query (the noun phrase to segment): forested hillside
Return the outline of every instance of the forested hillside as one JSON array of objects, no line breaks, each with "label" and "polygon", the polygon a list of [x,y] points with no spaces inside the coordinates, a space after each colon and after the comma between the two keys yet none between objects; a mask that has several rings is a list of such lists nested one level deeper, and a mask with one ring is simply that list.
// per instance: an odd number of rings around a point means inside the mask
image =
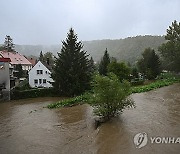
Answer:
[{"label": "forested hillside", "polygon": [[[109,39],[105,40],[103,40],[83,41],[84,46],[84,50],[85,50],[93,57],[94,61],[99,61],[100,59],[103,55],[106,47],[111,56],[115,57],[119,60],[124,61],[129,61],[130,63],[134,63],[141,55],[141,54],[144,50],[146,48],[150,47],[156,50],[161,44],[165,42],[165,40],[163,36],[150,36],[146,35],[148,36],[143,36],[129,37],[124,39],[110,40]],[[27,56],[32,55],[38,56],[41,50],[45,53],[46,52],[51,51],[55,56],[57,52],[60,51],[61,45],[62,44],[57,45],[53,45],[49,46],[45,45],[16,45],[16,51],[17,51]]]},{"label": "forested hillside", "polygon": [[144,50],[146,48],[150,47],[156,50],[158,47],[160,45],[165,42],[165,41],[164,37],[160,36],[138,36],[136,37],[131,37],[123,39],[115,40],[100,40],[90,41],[84,42],[84,47],[93,57],[95,61],[98,61],[102,56],[106,48],[107,48],[110,54],[110,56],[116,57],[119,60],[128,61],[132,63],[136,61],[141,55],[141,54]]}]

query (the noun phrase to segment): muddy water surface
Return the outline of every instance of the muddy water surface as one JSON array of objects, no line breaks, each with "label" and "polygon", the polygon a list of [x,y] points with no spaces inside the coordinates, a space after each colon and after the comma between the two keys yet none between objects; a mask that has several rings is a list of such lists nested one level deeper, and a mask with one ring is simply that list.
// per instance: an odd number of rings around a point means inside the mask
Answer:
[{"label": "muddy water surface", "polygon": [[151,154],[158,153],[167,154],[180,153],[180,144],[152,144],[148,140],[148,144],[144,147],[140,149],[135,148],[133,141],[134,135],[140,132],[145,132],[148,134],[148,138],[160,136],[161,137],[176,137],[180,136],[180,84],[175,84],[173,85],[145,93],[137,94],[133,94],[132,97],[135,101],[137,107],[134,109],[125,110],[123,114],[116,118],[106,123],[101,125],[98,129],[94,130],[94,122],[92,114],[92,108],[88,105],[82,105],[66,108],[49,110],[51,109],[43,108],[50,103],[58,100],[61,98],[40,98],[15,101],[0,104],[0,154],[37,154],[41,153],[46,154],[80,154],[78,153],[89,154],[93,153],[102,154],[111,154],[142,153]]}]

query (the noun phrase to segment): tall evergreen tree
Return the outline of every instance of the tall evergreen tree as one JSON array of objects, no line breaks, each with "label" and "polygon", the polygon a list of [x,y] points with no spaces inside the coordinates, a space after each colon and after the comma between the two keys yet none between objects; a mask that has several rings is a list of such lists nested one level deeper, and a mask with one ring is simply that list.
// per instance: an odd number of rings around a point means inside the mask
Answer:
[{"label": "tall evergreen tree", "polygon": [[95,73],[94,72],[96,69],[93,58],[91,56],[89,63],[91,70],[90,69],[91,73]]},{"label": "tall evergreen tree", "polygon": [[139,60],[137,64],[138,67],[140,72],[144,74],[148,79],[152,79],[156,78],[158,74],[160,74],[161,69],[160,64],[159,56],[157,55],[153,49],[149,48],[147,48],[142,54],[143,57],[140,59]]},{"label": "tall evergreen tree", "polygon": [[16,50],[14,49],[15,47],[13,41],[13,40],[10,36],[6,35],[4,45],[3,44],[4,49],[8,51],[8,52],[12,52]]},{"label": "tall evergreen tree", "polygon": [[48,65],[53,66],[54,64],[54,57],[52,52],[46,52],[43,56],[44,60]]},{"label": "tall evergreen tree", "polygon": [[42,63],[44,60],[44,56],[42,51],[41,50],[39,57],[39,59]]},{"label": "tall evergreen tree", "polygon": [[99,67],[99,71],[100,75],[107,75],[108,69],[109,68],[107,68],[110,62],[110,58],[108,52],[106,47],[106,49],[104,55],[100,62]]},{"label": "tall evergreen tree", "polygon": [[159,50],[163,58],[163,63],[166,69],[177,72],[180,72],[180,21],[179,23],[175,20],[169,28],[168,30],[167,28],[167,33],[165,37],[165,38],[167,41],[166,43],[162,44],[159,48]]},{"label": "tall evergreen tree", "polygon": [[55,65],[53,73],[52,72],[52,77],[54,81],[53,85],[56,90],[62,94],[70,96],[78,95],[82,93],[87,89],[88,89],[90,84],[91,74],[90,70],[91,70],[89,63],[90,63],[88,56],[84,50],[82,50],[83,46],[82,42],[78,40],[77,33],[76,35],[74,31],[71,27],[67,36],[66,40],[62,41],[62,48],[60,53],[58,53],[58,56],[55,61]]}]

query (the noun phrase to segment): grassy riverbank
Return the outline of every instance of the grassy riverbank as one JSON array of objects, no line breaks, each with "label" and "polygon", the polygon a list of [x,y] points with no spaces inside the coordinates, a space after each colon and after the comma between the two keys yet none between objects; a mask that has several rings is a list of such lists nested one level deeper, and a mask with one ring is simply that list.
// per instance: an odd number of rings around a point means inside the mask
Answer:
[{"label": "grassy riverbank", "polygon": [[[168,79],[162,79],[156,80],[153,82],[146,85],[135,86],[131,87],[131,93],[140,93],[145,92],[159,88],[166,86],[173,85],[171,84],[180,82],[180,78],[170,78]],[[79,104],[83,104],[84,102],[88,103],[89,95],[85,94],[86,95],[81,95],[76,97],[65,99],[52,104],[49,104],[47,107],[51,109],[54,108],[64,107],[67,106],[71,106]]]},{"label": "grassy riverbank", "polygon": [[131,88],[131,92],[134,93],[140,93],[145,92],[159,88],[166,86],[168,86],[174,83],[180,82],[180,79],[165,79],[161,80],[157,80],[151,83],[146,85],[136,86]]}]

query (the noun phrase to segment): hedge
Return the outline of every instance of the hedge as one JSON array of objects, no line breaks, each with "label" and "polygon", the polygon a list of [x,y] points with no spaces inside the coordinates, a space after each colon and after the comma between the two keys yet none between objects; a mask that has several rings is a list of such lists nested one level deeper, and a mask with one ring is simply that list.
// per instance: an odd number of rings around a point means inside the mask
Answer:
[{"label": "hedge", "polygon": [[42,88],[40,89],[34,89],[19,91],[21,90],[12,90],[11,93],[11,99],[13,100],[22,99],[29,98],[42,97],[46,97],[46,96],[48,97],[57,96],[54,91],[53,88]]}]

